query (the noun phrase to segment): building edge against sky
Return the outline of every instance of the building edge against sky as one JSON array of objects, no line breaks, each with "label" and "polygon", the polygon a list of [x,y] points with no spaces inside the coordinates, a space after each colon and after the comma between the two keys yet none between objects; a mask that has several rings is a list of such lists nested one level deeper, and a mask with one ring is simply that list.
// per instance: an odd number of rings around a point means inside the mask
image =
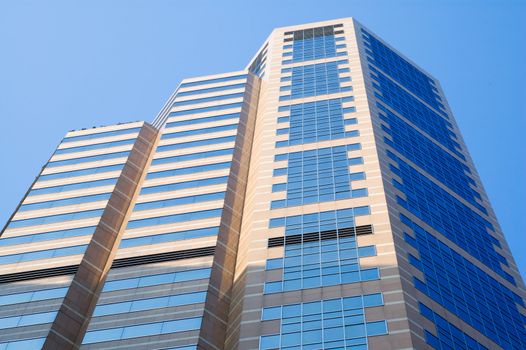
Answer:
[{"label": "building edge against sky", "polygon": [[525,287],[438,81],[351,18],[274,29],[244,71],[183,80],[152,124],[137,122],[68,132],[6,225],[0,239],[0,349],[112,348],[149,349],[395,349],[424,348],[526,349]]}]

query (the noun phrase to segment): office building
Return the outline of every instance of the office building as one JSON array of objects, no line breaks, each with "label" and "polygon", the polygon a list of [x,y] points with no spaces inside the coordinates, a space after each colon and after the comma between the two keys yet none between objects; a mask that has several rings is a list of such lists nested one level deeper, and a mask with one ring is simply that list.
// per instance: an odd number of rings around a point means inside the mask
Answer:
[{"label": "office building", "polygon": [[135,122],[68,132],[6,224],[0,239],[0,349],[263,349],[355,349],[526,349],[525,287],[438,81],[356,21],[349,18],[275,29],[244,70],[183,80],[153,122]]}]

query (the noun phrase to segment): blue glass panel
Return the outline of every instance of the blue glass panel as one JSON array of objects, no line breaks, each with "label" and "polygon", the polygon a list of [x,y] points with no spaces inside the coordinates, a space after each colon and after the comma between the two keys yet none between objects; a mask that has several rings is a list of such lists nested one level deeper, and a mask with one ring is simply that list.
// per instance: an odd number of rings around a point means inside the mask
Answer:
[{"label": "blue glass panel", "polygon": [[57,149],[54,154],[55,155],[72,153],[77,152],[92,151],[90,150],[104,149],[112,147],[116,147],[135,143],[135,137],[134,139],[114,141],[112,142],[101,143],[82,146],[66,148]]},{"label": "blue glass panel", "polygon": [[183,205],[198,203],[208,201],[223,200],[226,192],[217,192],[215,193],[210,193],[198,195],[183,197],[167,199],[149,202],[139,203],[134,206],[134,211],[148,210],[153,209],[163,208],[172,206]]},{"label": "blue glass panel", "polygon": [[222,209],[210,209],[212,210],[207,210],[170,215],[163,216],[145,219],[132,220],[128,222],[127,228],[130,229],[134,228],[166,224],[171,223],[185,222],[188,221],[204,219],[205,218],[218,217],[222,214]]},{"label": "blue glass panel", "polygon": [[290,105],[290,116],[285,120],[277,120],[284,122],[288,121],[290,125],[288,133],[289,139],[279,144],[280,147],[291,145],[295,145],[328,140],[338,139],[346,137],[345,130],[344,110],[342,106],[344,99],[338,98],[336,99],[324,100],[306,103]]},{"label": "blue glass panel", "polygon": [[162,171],[152,172],[147,174],[146,179],[152,179],[156,178],[167,177],[204,172],[213,170],[226,169],[230,168],[232,162],[223,162],[221,163],[210,164],[204,165],[191,167],[174,169]]},{"label": "blue glass panel", "polygon": [[113,185],[117,182],[118,178],[112,178],[110,179],[106,179],[90,181],[83,182],[56,186],[41,188],[33,189],[29,192],[28,196],[47,194],[52,193],[56,193],[75,190],[102,186]]},{"label": "blue glass panel", "polygon": [[125,248],[144,245],[149,245],[175,241],[196,238],[215,235],[218,233],[218,227],[208,227],[210,228],[205,228],[173,232],[166,233],[142,237],[138,237],[126,239],[121,240],[120,248]]},{"label": "blue glass panel", "polygon": [[125,151],[123,152],[117,152],[91,156],[81,157],[70,159],[63,160],[51,161],[45,167],[48,168],[69,165],[78,164],[86,162],[91,162],[116,158],[127,157],[130,151]]},{"label": "blue glass panel", "polygon": [[177,92],[177,97],[192,95],[208,93],[220,91],[230,90],[243,88],[245,87],[245,83],[241,83],[239,84],[235,84],[223,86],[208,88],[189,91],[181,92]]},{"label": "blue glass panel", "polygon": [[351,189],[351,179],[349,170],[349,166],[353,164],[348,158],[347,152],[348,146],[338,146],[336,147],[322,148],[308,151],[289,153],[287,157],[288,161],[288,168],[280,168],[285,170],[275,172],[275,176],[279,176],[287,174],[286,190],[287,194],[286,199],[282,201],[273,201],[273,208],[288,206],[304,205],[311,203],[345,199],[367,195],[367,191],[363,189],[353,192]]},{"label": "blue glass panel", "polygon": [[377,82],[372,84],[378,92],[375,93],[376,98],[384,103],[400,114],[423,131],[450,150],[461,157],[464,157],[460,151],[460,145],[457,143],[455,133],[450,129],[453,125],[440,115],[387,78],[384,74],[379,73],[372,78]]},{"label": "blue glass panel", "polygon": [[165,128],[177,127],[178,126],[191,125],[211,122],[225,120],[233,119],[237,119],[240,117],[240,113],[231,113],[229,114],[221,115],[206,117],[198,118],[194,118],[186,120],[169,122],[165,125]]},{"label": "blue glass panel", "polygon": [[383,107],[383,112],[379,115],[388,125],[382,129],[392,138],[385,138],[385,142],[421,168],[450,188],[480,210],[486,213],[486,210],[475,200],[481,198],[477,191],[470,186],[475,186],[474,180],[468,175],[469,169],[465,164],[435,144],[422,134],[398,117]]},{"label": "blue glass panel", "polygon": [[289,94],[281,96],[280,100],[300,98],[327,94],[338,93],[349,89],[342,89],[340,86],[340,82],[348,81],[349,79],[340,78],[338,68],[340,64],[348,63],[348,60],[339,61],[294,67],[292,68],[291,85],[282,86],[281,91],[290,90]]},{"label": "blue glass panel", "polygon": [[158,146],[156,152],[161,152],[165,151],[182,149],[200,146],[216,144],[222,143],[233,142],[235,141],[236,137],[234,134],[233,136],[229,136],[214,138],[208,138],[208,139],[192,141],[173,144]]},{"label": "blue glass panel", "polygon": [[149,194],[163,192],[171,191],[190,188],[205,186],[227,183],[228,179],[228,176],[219,177],[209,178],[198,180],[174,183],[149,187],[143,187],[141,190],[141,194]]},{"label": "blue glass panel", "polygon": [[412,167],[392,154],[389,154],[391,158],[397,161],[398,167],[391,166],[392,171],[400,177],[403,184],[393,180],[394,185],[405,194],[405,199],[397,196],[397,202],[407,210],[434,228],[467,252],[514,284],[513,278],[503,271],[501,264],[507,265],[506,259],[494,250],[498,240],[492,236],[488,230],[493,230],[492,225],[483,217],[448,193]]},{"label": "blue glass panel", "polygon": [[245,79],[249,76],[246,74],[242,74],[238,75],[230,76],[225,77],[212,79],[202,80],[192,82],[188,82],[180,84],[179,88],[197,86],[222,82],[230,81],[235,80]]},{"label": "blue glass panel", "polygon": [[453,348],[457,349],[482,350],[486,350],[488,349],[462,331],[433,311],[425,306],[424,304],[420,303],[419,305],[422,314],[435,324],[437,337],[427,330],[425,330],[425,334],[426,342],[435,349],[439,350]]},{"label": "blue glass panel", "polygon": [[136,133],[140,131],[141,127],[136,127],[134,128],[124,129],[97,133],[85,135],[66,137],[62,140],[62,143],[71,142],[81,141],[85,140],[89,140],[97,138],[113,136],[129,134]]},{"label": "blue glass panel", "polygon": [[[196,152],[182,155],[160,158],[152,160],[151,165],[164,164],[169,163],[173,163],[182,161],[186,161],[196,159],[200,159],[219,156],[228,155],[232,155],[234,150],[232,147],[227,149],[213,150],[214,151]],[[159,155],[159,153],[156,154]]]},{"label": "blue glass panel", "polygon": [[23,227],[35,225],[41,225],[60,222],[64,221],[77,220],[101,216],[103,212],[103,209],[96,209],[98,210],[93,210],[64,214],[46,216],[35,218],[19,220],[15,220],[11,221],[8,227],[13,228]]},{"label": "blue glass panel", "polygon": [[[524,316],[520,313],[517,303],[524,306],[521,298],[506,287],[416,224],[412,223],[414,238],[406,234],[406,240],[418,251],[419,259],[412,257],[411,263],[423,272],[425,281],[421,281],[415,278],[415,285],[419,290],[504,348],[517,349],[526,347],[526,331],[524,327]],[[407,220],[403,220],[406,224],[410,224]]]},{"label": "blue glass panel", "polygon": [[212,111],[226,110],[227,109],[241,108],[242,104],[243,103],[231,103],[229,104],[225,104],[207,107],[195,108],[169,113],[169,117],[179,116],[186,115],[202,113]]},{"label": "blue glass panel", "polygon": [[410,91],[439,111],[443,106],[434,84],[433,80],[424,73],[389,48],[369,33],[362,29],[364,43],[367,48],[368,60]]},{"label": "blue glass panel", "polygon": [[95,174],[106,172],[115,171],[121,170],[124,166],[124,164],[117,164],[114,165],[84,169],[77,170],[50,174],[40,175],[38,179],[40,181],[51,180],[55,179],[72,177],[79,176]]},{"label": "blue glass panel", "polygon": [[365,307],[370,307],[365,304],[365,298],[371,301],[371,297],[380,302],[371,306],[383,305],[381,294],[349,297],[341,299],[334,299],[264,308],[262,312],[262,320],[280,320],[280,334],[265,335],[260,338],[260,349],[344,349],[347,342],[347,349],[367,349],[367,336],[373,336],[387,334],[387,325],[386,321],[365,322]]},{"label": "blue glass panel", "polygon": [[236,93],[232,94],[228,94],[216,96],[200,98],[196,99],[181,101],[177,101],[171,106],[174,107],[178,106],[176,107],[187,105],[197,104],[201,103],[205,103],[227,99],[239,98],[243,97],[244,93]]}]

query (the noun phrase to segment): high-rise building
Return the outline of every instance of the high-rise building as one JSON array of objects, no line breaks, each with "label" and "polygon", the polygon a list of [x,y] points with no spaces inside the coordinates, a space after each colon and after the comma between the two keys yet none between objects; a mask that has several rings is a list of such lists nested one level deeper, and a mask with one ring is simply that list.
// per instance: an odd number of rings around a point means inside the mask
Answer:
[{"label": "high-rise building", "polygon": [[184,80],[152,123],[136,122],[68,132],[8,221],[0,237],[0,349],[242,349],[353,349],[526,349],[525,287],[438,81],[351,18],[275,29],[245,70]]}]

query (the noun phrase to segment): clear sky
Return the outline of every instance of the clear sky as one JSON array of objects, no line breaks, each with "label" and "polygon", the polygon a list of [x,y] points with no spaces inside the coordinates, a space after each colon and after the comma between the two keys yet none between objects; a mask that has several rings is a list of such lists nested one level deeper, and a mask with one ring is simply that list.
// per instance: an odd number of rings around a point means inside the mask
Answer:
[{"label": "clear sky", "polygon": [[440,80],[521,271],[526,274],[526,118],[523,105],[526,100],[526,1],[441,0],[437,1],[370,0],[322,1],[135,1],[131,0],[93,1],[49,1],[0,0],[0,156],[3,164],[0,173],[0,227],[4,224],[67,130],[139,120],[151,121],[182,78],[243,69],[273,28],[277,27],[345,17],[354,17]]}]

